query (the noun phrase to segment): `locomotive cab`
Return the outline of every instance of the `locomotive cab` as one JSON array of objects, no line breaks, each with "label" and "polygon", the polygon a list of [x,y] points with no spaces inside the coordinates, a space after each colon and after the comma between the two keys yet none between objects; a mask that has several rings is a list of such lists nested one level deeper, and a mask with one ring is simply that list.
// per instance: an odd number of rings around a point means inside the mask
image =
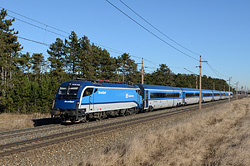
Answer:
[{"label": "locomotive cab", "polygon": [[66,82],[62,84],[61,85],[58,89],[54,103],[53,108],[51,111],[51,117],[59,117],[65,122],[76,122],[83,121],[87,118],[85,118],[85,114],[86,110],[82,109],[79,109],[80,99],[82,88],[84,86],[76,82],[72,81],[70,82]]}]

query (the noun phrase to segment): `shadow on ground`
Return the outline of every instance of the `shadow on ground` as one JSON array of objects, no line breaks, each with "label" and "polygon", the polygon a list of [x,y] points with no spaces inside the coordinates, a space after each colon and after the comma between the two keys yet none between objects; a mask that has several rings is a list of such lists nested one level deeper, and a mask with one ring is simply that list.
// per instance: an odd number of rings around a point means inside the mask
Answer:
[{"label": "shadow on ground", "polygon": [[40,119],[33,119],[34,125],[34,127],[39,126],[47,125],[54,124],[60,124],[61,122],[62,121],[58,118],[42,118]]}]

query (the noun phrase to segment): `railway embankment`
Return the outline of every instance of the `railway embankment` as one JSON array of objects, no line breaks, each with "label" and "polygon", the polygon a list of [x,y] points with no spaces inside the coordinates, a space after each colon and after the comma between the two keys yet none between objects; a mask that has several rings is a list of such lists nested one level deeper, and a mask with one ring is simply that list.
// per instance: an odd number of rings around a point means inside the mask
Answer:
[{"label": "railway embankment", "polygon": [[231,104],[224,104],[217,108],[206,110],[200,113],[195,114],[181,121],[160,127],[156,129],[151,129],[147,132],[139,133],[128,142],[123,144],[123,146],[112,148],[94,155],[83,160],[81,164],[84,165],[90,164],[91,165],[170,165],[241,165],[250,165],[250,133],[249,129],[250,123],[250,98],[246,98],[240,100],[231,102]]},{"label": "railway embankment", "polygon": [[[202,112],[197,111],[193,112],[189,112],[177,115],[128,126],[120,129],[107,131],[90,137],[79,138],[72,140],[60,142],[60,143],[3,157],[0,160],[0,165],[172,165],[231,165],[249,165],[249,151],[250,141],[248,129],[250,125],[250,120],[249,107],[250,99],[246,98],[239,100],[225,103],[204,108]],[[134,118],[136,116],[129,116],[123,118]],[[108,121],[101,121],[97,123],[108,123]],[[111,121],[119,121],[116,118]],[[146,114],[155,114],[155,112]],[[87,125],[96,125],[90,123]],[[145,116],[143,115],[135,115],[138,116]]]}]

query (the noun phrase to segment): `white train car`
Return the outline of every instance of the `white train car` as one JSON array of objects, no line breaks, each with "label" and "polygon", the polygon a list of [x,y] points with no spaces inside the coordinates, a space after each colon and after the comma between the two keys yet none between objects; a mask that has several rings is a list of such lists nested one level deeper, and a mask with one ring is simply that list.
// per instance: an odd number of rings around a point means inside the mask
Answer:
[{"label": "white train car", "polygon": [[220,100],[221,98],[221,91],[213,90],[213,100]]},{"label": "white train car", "polygon": [[183,95],[181,88],[175,87],[164,86],[152,85],[140,84],[142,85],[138,85],[144,93],[143,95],[144,97],[144,109],[148,110],[150,111],[154,109],[172,107],[182,105],[183,105],[184,100]]},{"label": "white train car", "polygon": [[202,94],[203,102],[206,102],[213,101],[213,91],[211,90],[202,90]]},{"label": "white train car", "polygon": [[190,104],[199,103],[199,89],[185,88],[180,88],[183,90],[184,104],[185,105]]}]

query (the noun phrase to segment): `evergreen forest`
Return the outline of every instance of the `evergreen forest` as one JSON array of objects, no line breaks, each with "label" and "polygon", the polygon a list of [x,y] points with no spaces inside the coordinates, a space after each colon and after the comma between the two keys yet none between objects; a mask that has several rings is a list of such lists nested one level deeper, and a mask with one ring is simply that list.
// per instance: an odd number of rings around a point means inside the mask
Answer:
[{"label": "evergreen forest", "polygon": [[[22,52],[23,48],[17,39],[18,31],[11,27],[15,19],[6,19],[7,11],[3,9],[0,14],[0,113],[32,113],[37,112],[44,113],[48,113],[51,109],[54,98],[58,88],[62,82],[78,78],[108,80],[123,82],[131,84],[136,84],[141,83],[141,71],[138,66],[128,53],[124,53],[117,57],[111,57],[108,51],[90,42],[87,36],[79,37],[73,30],[66,40],[57,38],[55,42],[51,43],[47,51],[49,56],[46,60],[42,53],[35,53],[31,54]],[[196,88],[196,80],[197,76],[193,74],[174,74],[166,64],[160,64],[158,68],[153,73],[145,73],[144,78],[144,83],[147,84],[171,86],[192,88]],[[228,90],[228,83],[222,79],[213,78],[202,75],[202,89]]]}]

